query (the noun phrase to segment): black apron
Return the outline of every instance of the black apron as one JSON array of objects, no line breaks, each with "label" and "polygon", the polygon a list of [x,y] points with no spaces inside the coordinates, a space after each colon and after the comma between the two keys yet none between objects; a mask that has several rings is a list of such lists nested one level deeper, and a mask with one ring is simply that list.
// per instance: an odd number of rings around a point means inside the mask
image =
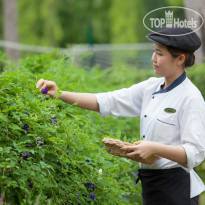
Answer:
[{"label": "black apron", "polygon": [[143,205],[190,205],[190,175],[188,172],[181,168],[173,168],[171,169],[139,169],[139,174],[136,183],[138,183],[139,179],[141,180],[142,188]]}]

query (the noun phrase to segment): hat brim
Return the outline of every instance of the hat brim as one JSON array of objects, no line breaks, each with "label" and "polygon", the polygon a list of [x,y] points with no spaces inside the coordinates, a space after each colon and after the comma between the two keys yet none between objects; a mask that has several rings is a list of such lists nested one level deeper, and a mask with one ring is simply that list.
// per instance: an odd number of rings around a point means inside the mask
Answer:
[{"label": "hat brim", "polygon": [[164,45],[160,43],[155,40],[152,39],[148,36],[146,36],[147,39],[154,43],[161,45]]}]

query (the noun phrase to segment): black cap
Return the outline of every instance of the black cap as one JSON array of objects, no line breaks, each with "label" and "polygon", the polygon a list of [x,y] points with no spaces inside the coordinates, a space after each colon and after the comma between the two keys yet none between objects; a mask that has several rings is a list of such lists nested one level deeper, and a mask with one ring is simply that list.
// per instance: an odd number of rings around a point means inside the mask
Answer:
[{"label": "black cap", "polygon": [[175,27],[167,28],[169,27],[164,27],[154,31],[146,36],[149,40],[155,43],[171,47],[183,52],[189,53],[193,53],[196,50],[201,46],[201,41],[200,39],[195,32],[193,32],[190,28],[180,27]]}]

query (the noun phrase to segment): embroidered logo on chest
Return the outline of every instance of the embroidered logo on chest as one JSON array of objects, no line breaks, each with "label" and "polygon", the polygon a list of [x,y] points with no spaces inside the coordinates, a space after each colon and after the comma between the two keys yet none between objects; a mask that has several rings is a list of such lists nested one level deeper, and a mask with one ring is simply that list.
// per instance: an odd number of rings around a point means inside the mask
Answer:
[{"label": "embroidered logo on chest", "polygon": [[175,113],[177,111],[173,108],[165,108],[164,111],[168,113]]}]

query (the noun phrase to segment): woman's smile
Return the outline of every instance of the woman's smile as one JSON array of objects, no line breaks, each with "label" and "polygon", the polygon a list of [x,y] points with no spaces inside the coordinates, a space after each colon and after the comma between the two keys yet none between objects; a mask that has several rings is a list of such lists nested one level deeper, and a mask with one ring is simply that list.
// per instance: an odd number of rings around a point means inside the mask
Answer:
[{"label": "woman's smile", "polygon": [[156,69],[160,68],[156,65],[154,64],[153,64],[153,68]]}]

